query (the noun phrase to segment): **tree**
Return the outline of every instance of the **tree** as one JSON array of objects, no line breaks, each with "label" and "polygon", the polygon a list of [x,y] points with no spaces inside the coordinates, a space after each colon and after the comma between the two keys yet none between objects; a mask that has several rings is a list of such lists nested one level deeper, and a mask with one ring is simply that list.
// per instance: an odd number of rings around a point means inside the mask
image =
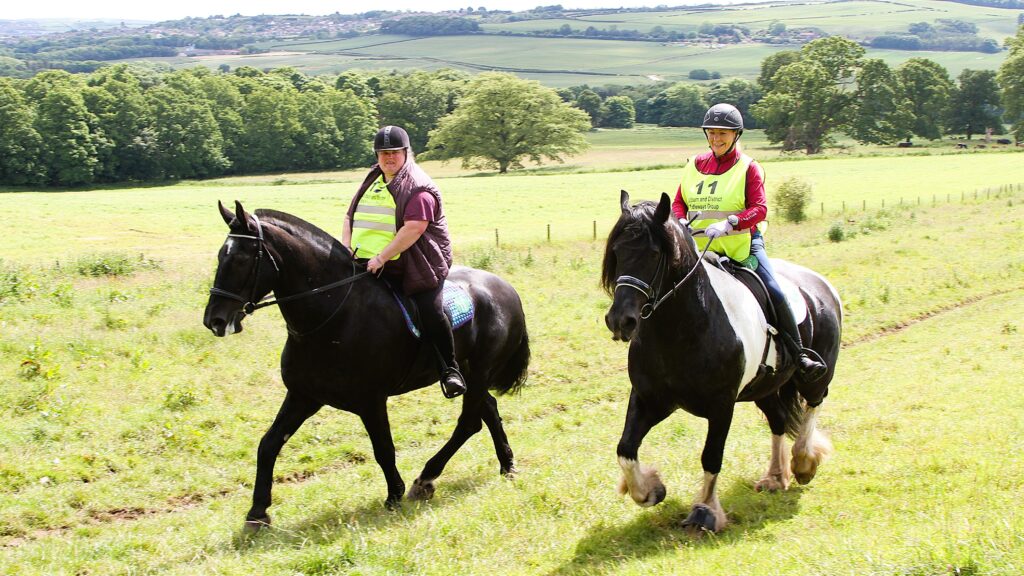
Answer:
[{"label": "tree", "polygon": [[525,159],[540,164],[543,158],[561,161],[563,155],[579,153],[588,146],[582,134],[591,128],[587,114],[562,102],[555,91],[544,87],[535,81],[523,80],[505,73],[483,73],[470,82],[464,96],[453,113],[442,119],[439,125],[430,135],[430,150],[426,157],[439,159],[462,158],[463,167],[497,168],[500,173],[505,173],[510,168],[521,168]]},{"label": "tree", "polygon": [[155,145],[159,155],[159,166],[164,177],[178,179],[205,177],[223,174],[231,164],[223,153],[223,138],[207,101],[167,84],[149,90],[146,95],[154,113]]},{"label": "tree", "polygon": [[1018,143],[1024,139],[1024,26],[1020,26],[1016,36],[1007,39],[1007,45],[1009,49],[1009,55],[1000,67],[997,78],[1001,91],[1004,110],[1004,119],[1012,124],[1012,130]]},{"label": "tree", "polygon": [[717,103],[725,102],[734,105],[742,113],[744,120],[745,128],[758,128],[759,124],[750,112],[750,107],[762,98],[762,92],[756,84],[742,79],[732,79],[727,82],[715,85],[710,88],[705,97],[706,103],[709,107]]},{"label": "tree", "polygon": [[154,119],[143,91],[141,81],[127,65],[122,64],[103,68],[89,76],[88,87],[82,92],[85,102],[91,113],[97,117],[99,128],[110,143],[109,151],[104,155],[102,170],[97,176],[107,181],[144,180],[154,177],[158,171],[157,151],[154,145],[153,130]]},{"label": "tree", "polygon": [[800,60],[780,67],[771,77],[769,84],[772,88],[762,100],[751,108],[753,114],[762,124],[770,142],[782,142],[784,150],[804,149],[808,154],[818,153],[830,139],[830,133],[846,124],[852,108],[856,75],[862,63],[864,48],[849,40],[837,36],[811,41],[800,50]]},{"label": "tree", "polygon": [[381,125],[399,125],[406,129],[409,135],[413,149],[418,151],[425,149],[430,131],[436,128],[441,118],[450,112],[449,104],[458,99],[451,94],[462,89],[463,81],[445,81],[435,74],[422,71],[416,71],[408,74],[398,74],[382,78],[377,106]]},{"label": "tree", "polygon": [[602,126],[612,128],[630,128],[634,126],[636,113],[633,102],[628,96],[612,96],[606,100],[602,109]]},{"label": "tree", "polygon": [[273,87],[254,82],[242,90],[245,104],[241,111],[244,129],[240,137],[238,167],[240,172],[257,172],[282,171],[297,163],[297,142],[302,129],[299,119],[298,92],[290,85]]},{"label": "tree", "polygon": [[850,116],[846,132],[858,142],[864,144],[889,144],[908,134],[913,122],[912,105],[905,96],[897,77],[883,60],[871,59],[864,62],[857,79],[857,87],[854,99],[855,107]]},{"label": "tree", "polygon": [[45,167],[47,183],[65,186],[93,183],[99,164],[99,152],[105,140],[92,130],[99,122],[88,110],[83,99],[80,80],[63,71],[47,71],[38,75],[25,84],[25,93],[36,105],[37,114],[34,120],[34,128],[42,140],[40,153],[41,163]]},{"label": "tree", "polygon": [[950,109],[950,119],[947,128],[947,133],[966,134],[968,141],[973,134],[984,133],[986,129],[991,128],[997,133],[1002,133],[1002,129],[998,107],[999,101],[998,85],[996,83],[996,72],[989,70],[976,70],[964,69],[958,78],[958,85],[953,94]]},{"label": "tree", "polygon": [[707,108],[702,91],[695,85],[679,82],[655,96],[651,105],[655,112],[660,126],[700,126]]},{"label": "tree", "polygon": [[15,185],[38,184],[42,182],[45,171],[39,160],[43,140],[33,126],[35,113],[13,81],[7,78],[0,78],[0,184]]},{"label": "tree", "polygon": [[602,101],[600,96],[592,90],[588,89],[583,89],[577,96],[575,100],[575,106],[586,113],[590,117],[591,126],[598,126],[601,121],[601,113]]},{"label": "tree", "polygon": [[911,135],[934,140],[940,138],[948,115],[951,95],[955,88],[945,68],[931,60],[923,58],[912,58],[898,67],[896,73],[903,90],[903,94],[910,103],[913,123],[904,136],[909,143]]},{"label": "tree", "polygon": [[772,78],[778,70],[787,65],[800,61],[801,57],[801,52],[793,50],[785,50],[774,53],[762,60],[760,73],[757,82],[764,92],[769,92],[774,89]]}]

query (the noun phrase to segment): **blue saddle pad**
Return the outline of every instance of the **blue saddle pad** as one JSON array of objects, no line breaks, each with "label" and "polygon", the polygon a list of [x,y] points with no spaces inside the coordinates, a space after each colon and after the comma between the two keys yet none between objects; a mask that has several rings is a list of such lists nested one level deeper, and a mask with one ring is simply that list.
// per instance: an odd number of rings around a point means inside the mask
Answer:
[{"label": "blue saddle pad", "polygon": [[[442,292],[443,308],[451,323],[453,331],[473,319],[475,312],[473,301],[467,291],[459,285],[451,282],[446,282]],[[413,321],[404,301],[396,292],[391,291],[401,310],[409,331],[417,338],[421,337],[420,331]]]}]

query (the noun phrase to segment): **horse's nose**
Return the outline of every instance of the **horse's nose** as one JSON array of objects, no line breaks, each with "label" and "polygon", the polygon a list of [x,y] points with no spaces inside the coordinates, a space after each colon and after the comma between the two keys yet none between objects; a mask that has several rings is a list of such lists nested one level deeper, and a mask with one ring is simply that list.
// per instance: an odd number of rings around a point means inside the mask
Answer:
[{"label": "horse's nose", "polygon": [[606,325],[612,333],[613,340],[618,341],[620,340],[628,342],[637,325],[637,319],[630,315],[617,314],[610,310],[605,317]]},{"label": "horse's nose", "polygon": [[215,336],[222,337],[225,335],[226,322],[221,318],[216,318],[207,323],[207,326],[212,332]]}]

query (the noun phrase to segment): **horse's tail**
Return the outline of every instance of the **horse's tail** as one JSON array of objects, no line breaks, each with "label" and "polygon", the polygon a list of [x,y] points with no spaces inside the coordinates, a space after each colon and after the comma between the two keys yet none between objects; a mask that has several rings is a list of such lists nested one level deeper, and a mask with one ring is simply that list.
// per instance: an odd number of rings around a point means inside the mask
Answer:
[{"label": "horse's tail", "polygon": [[780,403],[785,419],[785,434],[791,439],[795,439],[799,432],[803,419],[805,411],[805,402],[799,394],[797,390],[797,386],[793,377],[779,388],[778,393]]},{"label": "horse's tail", "polygon": [[495,391],[499,394],[504,394],[518,392],[525,384],[527,380],[530,356],[529,338],[524,326],[523,333],[518,345],[513,353],[495,374],[490,389]]}]

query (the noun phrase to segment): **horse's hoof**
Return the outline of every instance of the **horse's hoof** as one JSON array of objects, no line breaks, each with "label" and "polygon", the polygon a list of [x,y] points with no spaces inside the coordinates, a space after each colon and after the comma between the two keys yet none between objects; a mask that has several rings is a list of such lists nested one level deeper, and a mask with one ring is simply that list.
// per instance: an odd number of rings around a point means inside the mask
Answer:
[{"label": "horse's hoof", "polygon": [[249,535],[253,535],[257,533],[261,530],[270,526],[271,522],[269,515],[267,515],[259,519],[247,519],[243,526],[243,534]]},{"label": "horse's hoof", "polygon": [[390,497],[385,500],[384,505],[387,510],[392,511],[397,511],[402,509],[401,495],[397,497]]},{"label": "horse's hoof", "polygon": [[660,483],[654,486],[648,495],[647,499],[642,503],[639,504],[643,507],[649,507],[654,506],[662,502],[666,498],[667,490],[663,484]]},{"label": "horse's hoof", "polygon": [[502,477],[509,480],[514,480],[516,476],[519,472],[517,468],[513,465],[507,468],[503,468],[500,472]]},{"label": "horse's hoof", "polygon": [[705,532],[717,533],[717,524],[715,515],[711,508],[703,504],[696,504],[692,509],[690,514],[682,523],[683,528],[692,535],[698,536]]},{"label": "horse's hoof", "polygon": [[421,481],[418,477],[413,483],[406,495],[406,499],[414,501],[423,501],[430,500],[433,496],[435,492],[435,486],[433,481]]}]

